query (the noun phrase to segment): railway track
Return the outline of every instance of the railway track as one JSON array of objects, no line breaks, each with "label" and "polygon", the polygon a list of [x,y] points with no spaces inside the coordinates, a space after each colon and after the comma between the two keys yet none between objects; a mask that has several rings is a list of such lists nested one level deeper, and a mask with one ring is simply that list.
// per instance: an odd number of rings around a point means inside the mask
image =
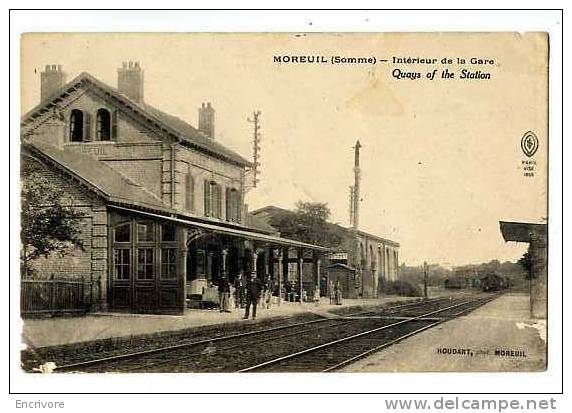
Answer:
[{"label": "railway track", "polygon": [[[73,355],[60,359],[64,362],[59,362],[56,370],[60,372],[71,371],[81,371],[92,366],[100,366],[139,358],[152,356],[161,358],[161,354],[181,350],[196,348],[203,349],[208,345],[229,340],[238,339],[290,329],[308,325],[328,322],[329,318],[320,318],[302,322],[287,323],[268,328],[254,329],[247,331],[227,334],[223,333],[191,339],[187,338],[179,337],[176,344],[171,344],[169,340],[163,345],[135,350],[130,350],[121,352],[115,351],[111,351],[105,352],[98,357],[86,358],[78,358]],[[420,301],[415,301],[402,304],[397,304],[381,308],[385,313],[389,315],[402,310],[419,305]],[[446,302],[451,299],[448,297],[440,297],[424,301],[433,303]],[[370,311],[361,311],[348,314],[345,316],[366,316],[373,313]],[[53,360],[44,358],[44,362]],[[332,317],[336,318],[337,316],[333,314]],[[247,326],[248,324],[240,324]]]},{"label": "railway track", "polygon": [[93,372],[235,372],[268,371],[333,371],[358,359],[443,322],[468,312],[497,296],[488,296],[474,298],[442,298],[413,302],[381,308],[258,330],[210,337],[194,341],[188,340],[175,344],[139,351],[134,351],[57,366],[56,371]]},{"label": "railway track", "polygon": [[[294,353],[242,369],[237,372],[285,372],[314,371],[327,372],[339,369],[364,357],[437,325],[467,313],[497,297],[486,297],[458,303],[419,315],[408,317],[403,317],[398,321],[348,336]],[[437,313],[441,316],[436,318]]]}]

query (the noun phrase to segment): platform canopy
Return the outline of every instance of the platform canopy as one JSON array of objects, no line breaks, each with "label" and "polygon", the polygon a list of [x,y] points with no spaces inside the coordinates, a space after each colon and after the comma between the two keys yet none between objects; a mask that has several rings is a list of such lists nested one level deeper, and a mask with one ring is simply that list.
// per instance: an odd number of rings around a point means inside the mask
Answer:
[{"label": "platform canopy", "polygon": [[532,241],[540,239],[546,239],[547,233],[547,224],[541,224],[521,222],[512,222],[500,221],[500,229],[505,241],[525,242],[529,243]]},{"label": "platform canopy", "polygon": [[147,216],[157,219],[161,219],[188,225],[190,227],[205,229],[214,233],[218,233],[251,240],[261,241],[273,244],[324,252],[330,251],[329,248],[277,236],[240,229],[232,228],[214,224],[195,221],[168,216],[161,215],[113,205],[109,205],[113,208],[124,211]]}]

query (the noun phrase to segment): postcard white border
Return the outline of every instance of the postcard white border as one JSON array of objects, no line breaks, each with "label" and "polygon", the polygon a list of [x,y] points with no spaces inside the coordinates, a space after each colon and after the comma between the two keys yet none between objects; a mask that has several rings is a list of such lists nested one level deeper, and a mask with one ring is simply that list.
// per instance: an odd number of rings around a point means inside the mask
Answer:
[{"label": "postcard white border", "polygon": [[[18,280],[18,229],[19,124],[20,90],[19,67],[19,38],[21,33],[33,31],[80,31],[103,32],[115,31],[224,32],[330,32],[456,31],[546,31],[550,33],[550,216],[549,281],[549,367],[546,373],[475,374],[471,373],[373,374],[218,375],[58,375],[48,376],[23,374],[19,368],[20,331],[17,282],[12,283],[10,376],[12,392],[239,392],[381,392],[388,393],[431,392],[478,392],[535,393],[560,391],[562,370],[562,298],[562,190],[562,19],[559,11],[342,11],[200,11],[126,11],[70,11],[66,12],[19,11],[11,13],[10,66],[10,120],[11,228],[10,232],[11,280]],[[111,406],[111,398],[104,398],[97,410]],[[302,399],[293,398],[291,403],[300,404]],[[8,303],[6,288],[2,295]]]}]

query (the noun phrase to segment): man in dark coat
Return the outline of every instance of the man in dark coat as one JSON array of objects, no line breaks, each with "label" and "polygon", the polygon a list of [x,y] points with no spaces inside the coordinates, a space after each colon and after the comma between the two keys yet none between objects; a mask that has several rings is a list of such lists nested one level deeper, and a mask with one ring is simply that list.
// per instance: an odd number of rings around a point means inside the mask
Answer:
[{"label": "man in dark coat", "polygon": [[252,313],[252,319],[256,318],[257,305],[259,301],[262,288],[262,284],[260,280],[253,274],[247,282],[246,289],[246,293],[247,297],[245,314],[244,319],[248,319],[250,311],[251,304],[253,308]]},{"label": "man in dark coat", "polygon": [[226,276],[223,274],[219,281],[218,286],[219,298],[220,312],[231,312],[229,309],[230,289],[230,285],[228,280]]},{"label": "man in dark coat", "polygon": [[243,308],[245,303],[245,286],[244,282],[245,282],[244,272],[241,270],[239,274],[235,277],[235,281],[234,285],[235,289],[235,308]]}]

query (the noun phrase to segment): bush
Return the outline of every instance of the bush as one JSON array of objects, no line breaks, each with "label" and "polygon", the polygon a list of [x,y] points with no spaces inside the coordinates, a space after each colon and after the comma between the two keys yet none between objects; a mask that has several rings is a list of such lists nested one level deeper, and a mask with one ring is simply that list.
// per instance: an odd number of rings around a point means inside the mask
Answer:
[{"label": "bush", "polygon": [[393,295],[415,297],[419,297],[423,296],[421,289],[416,285],[412,284],[411,282],[400,280],[394,281],[388,281],[382,285],[382,293],[386,295]]}]

